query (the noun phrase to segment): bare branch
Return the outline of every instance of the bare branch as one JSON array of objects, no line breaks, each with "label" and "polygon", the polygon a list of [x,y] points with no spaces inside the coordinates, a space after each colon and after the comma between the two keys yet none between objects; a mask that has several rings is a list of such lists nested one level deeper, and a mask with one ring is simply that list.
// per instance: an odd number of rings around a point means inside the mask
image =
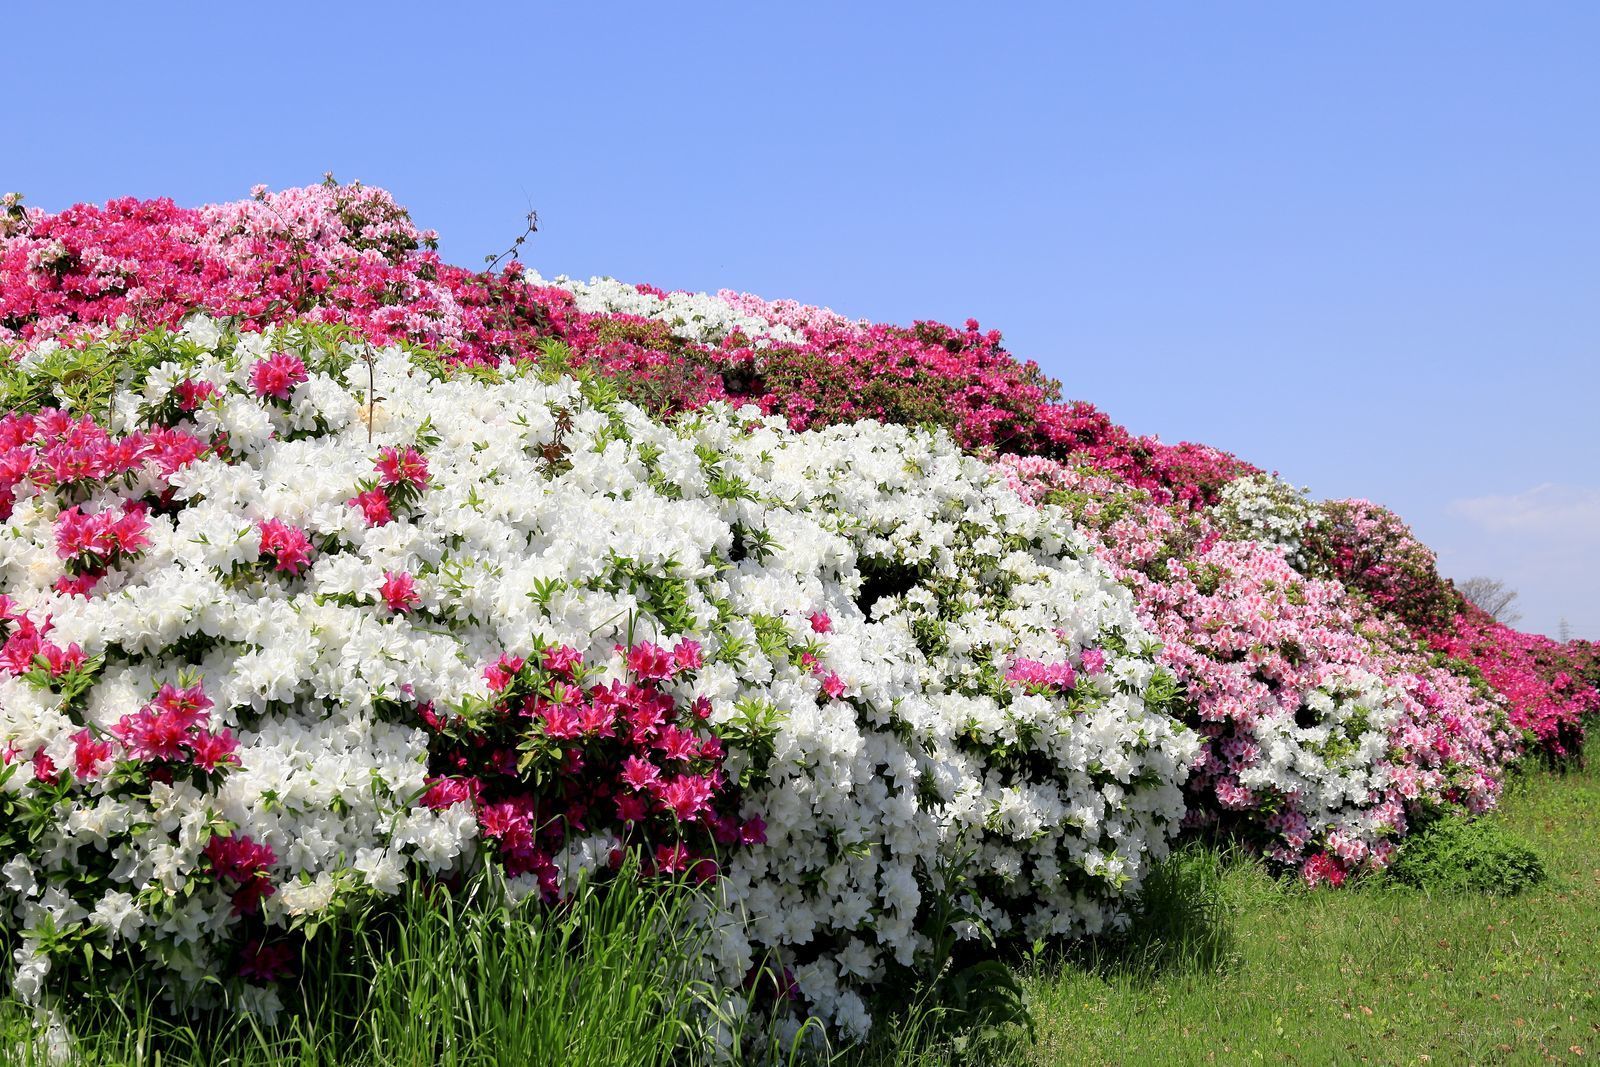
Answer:
[{"label": "bare branch", "polygon": [[1485,576],[1476,576],[1457,583],[1457,590],[1462,596],[1502,624],[1510,625],[1520,620],[1523,615],[1512,606],[1518,597],[1518,592],[1510,588],[1501,580]]}]

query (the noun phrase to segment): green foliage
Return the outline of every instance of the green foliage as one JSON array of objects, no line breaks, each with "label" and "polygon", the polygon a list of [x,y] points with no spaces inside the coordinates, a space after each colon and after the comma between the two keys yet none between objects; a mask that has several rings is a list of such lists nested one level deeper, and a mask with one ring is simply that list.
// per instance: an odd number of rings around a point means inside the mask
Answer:
[{"label": "green foliage", "polygon": [[1388,871],[1388,878],[1401,884],[1434,891],[1472,892],[1505,895],[1517,893],[1545,881],[1546,869],[1538,853],[1521,839],[1492,821],[1445,818],[1405,840],[1399,855]]}]

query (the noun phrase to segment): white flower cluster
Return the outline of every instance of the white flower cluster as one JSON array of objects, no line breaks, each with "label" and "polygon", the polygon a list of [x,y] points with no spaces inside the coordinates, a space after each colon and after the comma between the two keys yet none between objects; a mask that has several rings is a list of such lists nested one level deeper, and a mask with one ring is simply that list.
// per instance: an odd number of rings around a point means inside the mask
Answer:
[{"label": "white flower cluster", "polygon": [[[953,892],[990,930],[1039,936],[1100,930],[1120,893],[1136,887],[1184,811],[1181,782],[1198,743],[1145,695],[1162,688],[1146,643],[1127,597],[1055,509],[1033,509],[945,439],[869,422],[796,436],[773,426],[736,434],[725,421],[718,445],[763,494],[739,519],[763,527],[782,547],[751,573],[732,575],[730,599],[742,616],[793,618],[809,604],[821,604],[834,621],[821,666],[844,680],[847,698],[816,700],[813,679],[780,662],[753,662],[720,682],[721,706],[757,687],[784,715],[764,786],[750,801],[769,821],[767,845],[736,856],[728,877],[730,900],[749,920],[731,939],[730,972],[744,967],[748,940],[770,948],[833,942],[839,949],[799,969],[800,989],[842,1022],[863,1021],[861,1000],[848,987],[881,978],[887,960],[909,965],[926,942],[923,923],[934,892]],[[1085,648],[1118,647],[1102,674],[1080,675],[1070,698],[1015,692],[1003,675],[1013,660],[1076,661]]]},{"label": "white flower cluster", "polygon": [[[1288,846],[1281,856],[1288,864],[1297,861],[1306,842],[1323,833],[1329,849],[1356,866],[1404,829],[1405,813],[1390,794],[1392,765],[1388,757],[1392,729],[1402,715],[1401,694],[1380,679],[1360,671],[1344,669],[1307,694],[1298,713],[1263,716],[1255,724],[1250,745],[1259,749],[1259,757],[1237,775],[1241,786],[1264,795],[1293,796],[1294,804],[1274,816],[1274,825]],[[1226,807],[1230,798],[1225,793],[1220,799]]]},{"label": "white flower cluster", "polygon": [[[695,342],[715,344],[737,330],[761,348],[771,344],[803,344],[805,336],[779,318],[789,311],[789,305],[772,304],[741,294],[713,294],[676,291],[659,296],[615,279],[597,277],[585,282],[562,275],[547,280],[531,269],[524,276],[530,285],[560,288],[572,293],[578,309],[591,314],[630,315],[665,322],[674,335]],[[793,305],[798,310],[790,316],[798,319],[848,322],[826,310]],[[770,308],[770,317],[761,311]]]},{"label": "white flower cluster", "polygon": [[1303,569],[1306,563],[1303,551],[1303,539],[1307,526],[1318,518],[1317,505],[1311,501],[1307,489],[1298,489],[1278,477],[1262,473],[1234,479],[1221,489],[1219,502],[1210,509],[1212,517],[1233,539],[1256,541],[1281,547],[1288,562],[1297,569]]},{"label": "white flower cluster", "polygon": [[[690,639],[704,646],[704,666],[662,684],[683,702],[706,698],[747,818],[764,818],[767,838],[724,859],[717,960],[730,981],[773,958],[792,969],[812,1008],[854,1033],[870,1024],[861,992],[920,956],[939,894],[961,902],[971,925],[1032,936],[1100,929],[1167,846],[1185,813],[1181,786],[1198,745],[1170,708],[1177,695],[1123,590],[1055,508],[1033,508],[944,437],[870,422],[799,435],[750,409],[711,408],[667,425],[608,396],[606,386],[515,371],[434,379],[399,352],[308,342],[313,330],[234,336],[201,319],[166,344],[169,358],[118,395],[116,430],[145,426],[185,382],[215,390],[179,425],[228,444],[164,479],[152,471],[96,488],[79,506],[91,515],[157,496],[143,550],[115,562],[86,595],[58,591],[61,494],[24,485],[0,536],[0,591],[61,648],[76,643],[91,660],[92,686],[77,696],[32,675],[0,678],[0,741],[13,770],[0,789],[16,825],[24,798],[49,797],[44,824],[0,874],[0,899],[23,938],[14,981],[30,994],[69,939],[134,939],[188,979],[223,972],[236,915],[203,852],[225,830],[269,846],[275,856],[260,918],[280,928],[335,910],[353,894],[396,892],[411,871],[461,867],[480,855],[473,803],[422,806],[430,743],[415,714],[489,697],[483,668],[501,656],[536,657],[547,644],[571,646],[615,680],[627,676],[619,646]],[[75,734],[104,735],[167,685],[199,678],[212,701],[210,724],[238,734],[237,766],[213,778],[149,780],[131,769],[74,779]],[[419,448],[430,472],[419,503],[392,521],[370,527],[351,499],[369,487],[383,448]],[[275,520],[307,533],[312,553],[303,571],[275,569],[264,554],[260,525]],[[252,375],[263,360],[287,350],[308,368],[283,401],[256,395]],[[612,838],[599,830],[558,857],[565,870],[601,864]],[[378,590],[395,573],[414,579],[415,610],[393,611]],[[1010,677],[1017,662],[1058,665],[1054,689]],[[64,772],[57,786],[36,778],[40,752]]]}]

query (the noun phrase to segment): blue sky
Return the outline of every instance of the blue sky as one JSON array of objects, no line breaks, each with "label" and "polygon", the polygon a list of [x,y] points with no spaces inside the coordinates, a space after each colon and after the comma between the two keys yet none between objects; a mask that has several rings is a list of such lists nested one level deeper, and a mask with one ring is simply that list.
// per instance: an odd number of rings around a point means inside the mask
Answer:
[{"label": "blue sky", "polygon": [[832,5],[387,4],[361,13],[334,5],[128,5],[72,12],[53,2],[7,8],[8,60],[0,79],[11,105],[0,183],[48,209],[116,195],[167,195],[188,204],[243,197],[253,183],[306,184],[326,171],[388,187],[463,265],[505,247],[531,204],[544,223],[526,257],[542,273],[603,274],[680,289],[737,288],[887,321],[977,319],[1004,332],[1011,347],[1137,431],[1222,445],[1325,496],[1365,496],[1395,506],[1439,552],[1446,574],[1499,576],[1520,590],[1528,629],[1600,634],[1600,63],[1600,6],[1586,3],[1456,3]]}]

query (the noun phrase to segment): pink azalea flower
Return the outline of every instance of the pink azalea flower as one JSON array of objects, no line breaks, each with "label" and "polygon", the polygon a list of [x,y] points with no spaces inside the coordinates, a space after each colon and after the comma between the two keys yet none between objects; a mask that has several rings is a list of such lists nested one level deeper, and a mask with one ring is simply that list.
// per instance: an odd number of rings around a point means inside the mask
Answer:
[{"label": "pink azalea flower", "polygon": [[643,821],[647,818],[649,810],[649,802],[647,798],[639,793],[618,795],[615,799],[615,805],[618,818],[626,823],[635,823]]},{"label": "pink azalea flower", "polygon": [[414,448],[383,448],[375,465],[380,477],[380,484],[387,487],[404,485],[419,489],[425,488],[429,480],[428,464],[424,456]]},{"label": "pink azalea flower", "polygon": [[308,374],[304,362],[295,353],[279,352],[255,363],[250,374],[251,386],[256,395],[265,398],[269,397],[280,400],[287,400],[293,387],[308,380]]},{"label": "pink azalea flower", "polygon": [[309,565],[311,550],[310,540],[304,531],[276,519],[268,519],[259,524],[260,536],[259,553],[274,565],[274,569],[297,576]]},{"label": "pink azalea flower", "polygon": [[690,731],[681,729],[675,726],[668,725],[661,729],[653,741],[653,745],[661,754],[663,759],[687,761],[698,755],[700,748],[698,738]]},{"label": "pink azalea flower", "polygon": [[685,639],[679,642],[672,651],[673,666],[675,671],[679,672],[699,669],[703,664],[702,646],[696,641]]},{"label": "pink azalea flower", "polygon": [[104,575],[96,572],[89,572],[75,576],[63,576],[54,583],[53,587],[57,592],[72,596],[79,596],[87,598]]},{"label": "pink azalea flower", "polygon": [[659,799],[665,809],[671,811],[675,818],[682,822],[692,821],[708,808],[713,791],[709,780],[693,775],[682,775],[660,785],[656,791]]},{"label": "pink azalea flower", "polygon": [[483,674],[492,692],[500,692],[507,688],[515,674],[521,670],[526,660],[520,657],[503,655],[496,662],[485,667]]},{"label": "pink azalea flower", "polygon": [[112,758],[113,748],[111,741],[95,737],[91,730],[84,728],[72,735],[74,746],[74,770],[76,777],[82,780],[89,780],[98,776],[102,771],[104,763]]},{"label": "pink azalea flower", "polygon": [[383,526],[394,519],[388,497],[381,489],[371,489],[358,494],[347,503],[362,511],[363,517],[369,527]]},{"label": "pink azalea flower", "polygon": [[670,678],[673,672],[673,664],[671,656],[665,649],[651,642],[639,642],[627,650],[627,662],[629,670],[641,680],[664,680]]},{"label": "pink azalea flower", "polygon": [[181,758],[193,723],[180,713],[160,710],[151,705],[135,713],[121,717],[111,729],[112,734],[124,745],[136,760],[175,760]]},{"label": "pink azalea flower", "polygon": [[545,649],[542,655],[542,664],[545,670],[570,677],[572,673],[582,662],[582,655],[574,648],[564,645],[556,645]]},{"label": "pink azalea flower", "polygon": [[409,613],[420,601],[420,596],[415,590],[413,576],[405,572],[385,571],[385,579],[380,588],[380,595],[390,611],[396,613]]},{"label": "pink azalea flower", "polygon": [[42,782],[50,782],[54,781],[58,772],[54,761],[41,746],[35,753],[32,759],[32,765],[35,778]]},{"label": "pink azalea flower", "polygon": [[238,743],[231,731],[224,729],[215,733],[201,732],[192,736],[187,742],[194,764],[210,772],[222,766],[235,765],[239,762],[236,753]]},{"label": "pink azalea flower", "polygon": [[622,781],[632,789],[642,791],[654,788],[661,781],[661,773],[659,768],[648,761],[635,756],[628,756],[623,763],[620,776]]},{"label": "pink azalea flower", "polygon": [[480,784],[476,778],[437,777],[428,780],[427,788],[422,798],[422,803],[431,809],[440,810],[459,804],[475,804],[480,791]]},{"label": "pink azalea flower", "polygon": [[587,736],[610,737],[615,735],[616,713],[613,706],[603,703],[595,703],[582,706],[578,712],[580,726],[583,734]]},{"label": "pink azalea flower", "polygon": [[538,705],[537,712],[542,722],[545,736],[559,740],[564,740],[579,737],[583,732],[582,719],[577,709],[561,704],[555,704],[545,701]]},{"label": "pink azalea flower", "polygon": [[267,869],[278,861],[275,852],[270,846],[256,842],[247,835],[213,835],[203,851],[217,876],[240,882],[244,881]]},{"label": "pink azalea flower", "polygon": [[185,379],[177,384],[174,391],[178,398],[179,407],[185,412],[192,412],[217,395],[217,388],[212,382],[190,379]]},{"label": "pink azalea flower", "polygon": [[682,872],[686,869],[691,859],[691,854],[686,845],[678,844],[658,846],[655,852],[656,872],[669,874]]},{"label": "pink azalea flower", "polygon": [[1005,675],[1006,680],[1031,689],[1046,690],[1055,689],[1063,691],[1070,690],[1075,685],[1076,677],[1071,665],[1066,663],[1049,664],[1027,659],[1017,659]]},{"label": "pink azalea flower", "polygon": [[120,557],[133,555],[149,545],[149,523],[143,506],[131,503],[120,509],[113,508],[86,516],[79,507],[74,506],[61,513],[57,520],[56,532],[57,554],[62,559],[80,559],[97,563],[104,563]]},{"label": "pink azalea flower", "polygon": [[1346,871],[1334,857],[1325,852],[1314,855],[1305,862],[1302,868],[1302,875],[1307,885],[1313,887],[1324,884],[1337,888],[1343,884],[1346,878]]},{"label": "pink azalea flower", "polygon": [[86,657],[78,643],[70,643],[66,649],[62,649],[54,644],[47,642],[40,647],[40,654],[44,656],[51,678],[59,678],[81,667],[86,661]]}]

